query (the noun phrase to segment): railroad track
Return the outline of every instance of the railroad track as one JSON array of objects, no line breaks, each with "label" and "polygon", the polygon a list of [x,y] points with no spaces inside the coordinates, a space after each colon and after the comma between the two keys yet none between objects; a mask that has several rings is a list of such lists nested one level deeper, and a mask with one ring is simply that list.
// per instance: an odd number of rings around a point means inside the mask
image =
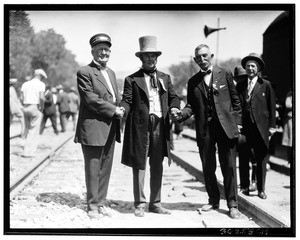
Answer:
[{"label": "railroad track", "polygon": [[[132,180],[130,168],[125,167],[118,163],[113,170],[112,179],[110,186],[109,205],[113,210],[113,216],[118,216],[112,220],[104,219],[100,223],[89,219],[86,215],[85,190],[83,165],[81,153],[78,152],[79,145],[72,143],[73,132],[69,135],[59,136],[56,141],[54,135],[50,136],[51,142],[57,143],[41,155],[40,159],[29,164],[31,165],[12,180],[10,186],[11,214],[11,226],[18,228],[47,228],[64,226],[63,228],[73,227],[82,228],[104,228],[133,227],[130,225],[137,221],[135,228],[143,227],[140,219],[132,218],[133,206],[131,200],[125,201],[127,199],[132,199],[132,182],[123,187],[124,179]],[[185,189],[181,193],[189,199],[182,200],[178,199],[173,203],[165,203],[165,206],[171,209],[175,212],[172,217],[176,220],[176,213],[177,209],[195,209],[187,215],[180,216],[181,225],[176,228],[185,227],[185,222],[189,228],[194,228],[196,223],[199,228],[208,228],[215,227],[224,229],[233,227],[247,229],[252,229],[254,236],[257,229],[268,227],[265,222],[264,216],[259,216],[255,218],[242,208],[244,218],[239,222],[232,222],[224,213],[226,210],[220,209],[220,213],[216,212],[214,218],[212,219],[204,214],[198,215],[192,215],[196,208],[201,207],[199,203],[199,199],[207,199],[205,191],[189,191]],[[172,186],[172,190],[164,191],[163,194],[169,194],[162,199],[172,198],[176,195],[176,191],[180,191],[181,187],[177,186],[178,183],[187,182],[198,184],[197,186],[190,186],[191,189],[201,189],[205,186],[195,178],[199,173],[189,173],[181,167],[173,168],[170,173],[166,172],[164,187]],[[115,157],[115,162],[120,160],[121,146],[116,148]],[[156,216],[153,222],[162,225],[154,226],[159,228],[166,225],[166,218],[160,223]],[[180,180],[176,179],[172,182],[173,176],[181,176]],[[39,179],[44,178],[49,179],[46,183]],[[189,176],[186,180],[182,179],[185,174]],[[177,204],[187,202],[184,207]],[[44,167],[52,165],[52,170]],[[193,202],[193,194],[196,194],[195,202]],[[223,207],[226,209],[226,204],[223,200]],[[50,176],[43,175],[50,171]],[[183,224],[183,217],[187,217]],[[64,185],[70,185],[67,189]],[[22,210],[23,214],[17,213]],[[57,222],[61,221],[60,226]],[[152,217],[150,213],[148,217]]]}]

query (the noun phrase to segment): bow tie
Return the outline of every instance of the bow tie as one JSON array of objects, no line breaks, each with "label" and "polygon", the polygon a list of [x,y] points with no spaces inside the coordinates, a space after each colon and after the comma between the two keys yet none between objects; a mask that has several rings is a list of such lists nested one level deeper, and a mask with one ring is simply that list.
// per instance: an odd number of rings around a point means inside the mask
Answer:
[{"label": "bow tie", "polygon": [[206,70],[208,71],[201,71],[201,76],[204,76],[211,73],[212,72],[211,69]]}]

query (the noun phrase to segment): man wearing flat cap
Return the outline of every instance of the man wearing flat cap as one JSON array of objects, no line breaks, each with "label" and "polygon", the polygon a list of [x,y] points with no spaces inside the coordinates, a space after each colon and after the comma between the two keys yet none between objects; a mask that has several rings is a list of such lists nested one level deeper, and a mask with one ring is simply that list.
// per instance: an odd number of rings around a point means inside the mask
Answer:
[{"label": "man wearing flat cap", "polygon": [[34,72],[34,78],[24,83],[21,88],[21,99],[23,103],[24,108],[23,108],[25,123],[25,135],[26,139],[24,149],[22,156],[25,157],[35,157],[35,152],[37,148],[38,144],[38,140],[41,121],[43,115],[42,113],[44,108],[44,104],[45,96],[44,98],[45,88],[45,83],[41,81],[48,78],[45,71],[41,69],[36,69]]},{"label": "man wearing flat cap", "polygon": [[125,111],[126,122],[124,136],[122,156],[122,163],[132,168],[133,174],[133,188],[134,196],[135,216],[139,217],[143,217],[146,206],[146,197],[144,191],[144,183],[147,161],[149,156],[150,174],[150,187],[149,212],[160,214],[170,214],[170,211],[161,206],[161,189],[163,170],[163,160],[165,156],[170,158],[170,128],[169,113],[180,109],[180,101],[173,88],[170,76],[156,69],[157,59],[162,53],[156,49],[157,40],[155,36],[144,36],[139,38],[140,50],[135,55],[142,61],[142,67],[136,72],[125,78],[123,96],[120,106],[124,107]]},{"label": "man wearing flat cap", "polygon": [[81,144],[85,163],[85,170],[87,194],[87,208],[89,217],[98,219],[104,216],[111,216],[110,210],[106,207],[106,199],[113,160],[115,141],[120,142],[120,119],[123,115],[122,109],[118,107],[119,99],[116,77],[114,71],[106,66],[110,56],[111,40],[107,34],[101,33],[95,35],[90,39],[91,51],[93,58],[92,62],[86,66],[80,68],[77,73],[77,80],[78,90],[80,97],[80,107],[74,142]]},{"label": "man wearing flat cap", "polygon": [[270,82],[260,77],[259,73],[264,69],[265,63],[257,53],[252,53],[242,59],[241,64],[246,71],[248,76],[245,80],[238,83],[236,88],[240,98],[242,106],[242,133],[245,134],[247,147],[242,150],[239,155],[240,159],[240,169],[242,178],[240,182],[243,182],[242,191],[245,195],[249,195],[249,187],[250,183],[249,176],[249,160],[251,155],[251,151],[253,151],[257,164],[256,172],[258,196],[262,199],[268,198],[265,192],[266,172],[267,157],[269,145],[269,140],[276,130],[276,121],[275,112],[276,108],[275,103],[275,95]]}]

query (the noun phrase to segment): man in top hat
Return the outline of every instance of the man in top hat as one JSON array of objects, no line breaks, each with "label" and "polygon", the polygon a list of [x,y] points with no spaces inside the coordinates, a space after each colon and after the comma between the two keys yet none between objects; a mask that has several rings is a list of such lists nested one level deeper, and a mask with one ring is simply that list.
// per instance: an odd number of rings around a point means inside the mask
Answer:
[{"label": "man in top hat", "polygon": [[34,72],[34,78],[28,81],[24,82],[21,88],[21,99],[23,103],[24,108],[23,108],[25,123],[25,130],[26,140],[24,148],[23,155],[21,156],[28,157],[34,157],[36,153],[35,152],[37,148],[38,142],[39,133],[41,121],[43,115],[42,113],[44,108],[44,104],[45,96],[44,98],[45,88],[45,83],[41,81],[48,78],[45,71],[41,69],[36,69]]},{"label": "man in top hat", "polygon": [[156,66],[158,57],[162,52],[157,50],[157,40],[155,36],[144,36],[139,38],[140,51],[135,54],[142,62],[142,67],[136,72],[125,78],[123,96],[120,106],[124,107],[125,111],[126,121],[124,136],[122,156],[122,163],[132,168],[133,174],[133,188],[134,196],[135,216],[143,217],[146,206],[146,197],[144,191],[144,183],[147,160],[149,156],[150,174],[150,187],[149,212],[161,214],[170,214],[170,211],[161,206],[161,189],[163,169],[163,159],[170,156],[170,128],[169,113],[173,111],[179,111],[180,102],[178,97],[175,92],[169,75],[157,70]]},{"label": "man in top hat", "polygon": [[209,211],[219,208],[220,195],[216,175],[216,144],[218,149],[219,160],[224,180],[224,184],[225,196],[229,210],[229,216],[234,219],[240,218],[240,213],[238,209],[237,186],[236,167],[236,147],[239,134],[239,128],[241,128],[241,107],[239,99],[233,80],[232,74],[229,70],[213,66],[212,62],[214,55],[210,50],[209,46],[200,43],[195,49],[195,55],[194,60],[200,66],[200,71],[190,78],[188,82],[187,104],[182,110],[182,114],[178,113],[179,120],[183,121],[194,115],[195,119],[196,137],[204,175],[206,190],[208,194],[208,203],[202,207],[201,211]]},{"label": "man in top hat", "polygon": [[265,63],[257,53],[252,53],[241,60],[241,65],[246,71],[248,76],[245,80],[238,83],[236,87],[240,97],[242,106],[242,124],[243,128],[242,131],[246,138],[247,147],[240,153],[240,163],[242,163],[239,167],[241,172],[243,187],[242,191],[245,195],[249,195],[249,159],[251,155],[252,149],[257,163],[257,167],[256,171],[258,196],[262,199],[268,198],[265,192],[266,171],[267,157],[270,137],[276,132],[276,121],[275,112],[276,108],[275,103],[275,95],[270,82],[260,77],[259,73],[264,69]]},{"label": "man in top hat", "polygon": [[18,80],[15,78],[11,78],[9,81],[9,96],[10,102],[9,100],[10,114],[10,124],[11,126],[12,122],[14,116],[18,118],[20,122],[21,128],[21,138],[24,138],[25,134],[25,124],[23,110],[22,112],[23,107],[18,96],[16,91],[15,86]]},{"label": "man in top hat", "polygon": [[114,71],[107,67],[111,51],[111,39],[107,34],[102,33],[92,36],[90,40],[91,52],[93,56],[92,62],[86,66],[80,68],[77,73],[77,78],[78,90],[80,97],[80,107],[74,142],[81,144],[83,154],[85,163],[85,170],[87,194],[87,205],[88,215],[92,218],[98,219],[103,216],[110,216],[111,214],[107,206],[106,199],[113,160],[115,141],[120,142],[120,119],[123,115],[122,109],[118,107],[119,99],[116,77]]}]

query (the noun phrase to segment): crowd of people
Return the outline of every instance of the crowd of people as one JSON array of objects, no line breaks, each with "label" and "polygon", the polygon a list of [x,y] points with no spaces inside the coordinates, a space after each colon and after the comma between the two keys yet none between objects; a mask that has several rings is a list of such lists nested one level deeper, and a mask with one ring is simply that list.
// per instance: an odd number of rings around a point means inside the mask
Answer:
[{"label": "crowd of people", "polygon": [[[59,85],[55,87],[50,87],[50,85],[46,84],[47,80],[47,75],[43,69],[36,69],[33,74],[33,78],[28,80],[22,84],[20,91],[20,98],[17,93],[15,86],[19,79],[14,78],[10,79],[10,124],[12,124],[13,118],[18,118],[21,124],[21,138],[25,140],[24,149],[21,155],[23,157],[34,158],[36,155],[36,151],[38,142],[38,137],[43,134],[48,118],[50,119],[54,133],[58,135],[59,131],[58,122],[61,126],[61,132],[65,132],[69,117],[72,116],[73,130],[75,130],[75,126],[80,103],[78,94],[75,87],[71,87],[71,91],[69,93],[63,92],[63,86]],[[59,116],[60,121],[57,120]]]},{"label": "crowd of people", "polygon": [[[188,80],[185,104],[176,93],[169,75],[157,69],[158,57],[163,53],[157,49],[157,38],[153,36],[143,36],[139,38],[139,50],[134,54],[141,62],[141,68],[124,79],[123,96],[119,96],[116,76],[114,71],[108,67],[112,44],[111,38],[106,33],[100,33],[91,37],[89,42],[91,49],[92,59],[91,63],[80,68],[77,73],[77,85],[79,97],[76,93],[76,88],[72,87],[70,93],[66,93],[61,85],[54,88],[47,86],[40,80],[48,78],[43,70],[37,69],[32,80],[24,83],[21,89],[22,97],[22,104],[16,103],[22,111],[10,109],[19,119],[24,115],[27,140],[24,150],[24,155],[31,155],[37,147],[32,137],[43,133],[46,121],[50,118],[54,132],[58,134],[56,119],[59,114],[62,133],[66,130],[66,123],[71,115],[75,134],[74,143],[80,143],[84,159],[87,195],[87,213],[92,218],[99,218],[112,215],[106,205],[106,200],[113,161],[115,142],[121,142],[121,121],[125,122],[121,163],[132,168],[133,181],[134,215],[143,218],[147,205],[147,199],[144,191],[145,173],[149,164],[150,172],[150,193],[148,211],[159,214],[171,214],[171,211],[162,207],[161,202],[163,163],[165,157],[170,160],[170,151],[172,147],[171,123],[176,122],[175,132],[179,138],[182,131],[182,123],[193,116],[195,120],[196,139],[203,171],[208,200],[202,208],[202,212],[219,208],[220,195],[216,175],[216,152],[218,155],[224,181],[224,188],[229,216],[234,219],[240,218],[237,199],[238,190],[236,165],[237,153],[239,157],[240,191],[247,196],[250,191],[258,191],[257,197],[266,199],[266,174],[270,140],[276,131],[276,101],[274,91],[270,82],[262,77],[261,73],[266,64],[258,54],[252,53],[241,60],[241,66],[236,66],[233,76],[230,70],[213,65],[214,55],[206,44],[199,44],[194,51],[194,60],[201,70]],[[292,97],[290,92],[285,103],[287,111],[282,144],[292,148]],[[252,174],[250,182],[250,162],[252,166]]]}]

